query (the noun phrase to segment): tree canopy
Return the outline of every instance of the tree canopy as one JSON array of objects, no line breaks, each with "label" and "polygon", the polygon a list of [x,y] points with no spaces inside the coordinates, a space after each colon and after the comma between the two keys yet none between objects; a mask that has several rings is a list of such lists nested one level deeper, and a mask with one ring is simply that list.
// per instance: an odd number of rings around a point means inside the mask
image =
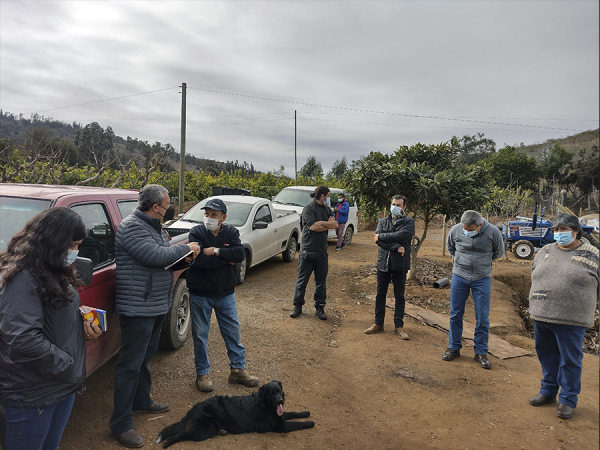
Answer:
[{"label": "tree canopy", "polygon": [[322,163],[318,162],[315,156],[309,156],[306,162],[298,172],[298,175],[302,177],[310,178],[314,179],[319,178],[323,178],[323,172]]}]

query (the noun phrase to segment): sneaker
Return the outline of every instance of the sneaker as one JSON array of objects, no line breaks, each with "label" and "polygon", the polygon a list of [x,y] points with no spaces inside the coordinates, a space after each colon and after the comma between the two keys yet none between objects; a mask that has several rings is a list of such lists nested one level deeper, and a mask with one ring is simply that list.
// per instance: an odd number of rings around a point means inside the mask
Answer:
[{"label": "sneaker", "polygon": [[409,340],[409,335],[404,331],[402,327],[396,327],[394,331],[394,334],[403,340]]},{"label": "sneaker", "polygon": [[327,316],[325,312],[324,313],[324,308],[320,307],[321,308],[316,308],[316,310],[315,315],[321,320],[327,320]]},{"label": "sneaker", "polygon": [[380,333],[384,331],[384,326],[381,326],[374,324],[372,325],[363,332],[366,334],[373,334]]},{"label": "sneaker", "polygon": [[144,444],[144,439],[133,429],[131,429],[119,434],[115,434],[116,438],[120,444],[126,447],[133,448],[141,448]]},{"label": "sneaker", "polygon": [[296,318],[302,314],[302,306],[300,305],[296,305],[293,310],[290,314],[291,319],[292,318]]},{"label": "sneaker", "polygon": [[206,375],[197,375],[196,382],[196,386],[199,391],[204,392],[209,392],[213,391],[213,383],[209,378],[209,374],[204,374]]},{"label": "sneaker", "polygon": [[335,251],[339,251],[341,248],[342,247],[336,246],[335,249]]},{"label": "sneaker", "polygon": [[248,387],[256,387],[259,383],[259,378],[250,375],[243,369],[232,369],[228,381],[229,383],[234,384],[241,384]]},{"label": "sneaker", "polygon": [[474,358],[475,362],[476,360],[480,366],[485,369],[491,369],[491,364],[486,355],[484,354],[475,354]]},{"label": "sneaker", "polygon": [[457,357],[460,356],[460,350],[455,350],[451,348],[448,348],[444,353],[442,357],[443,360],[447,361],[451,361]]},{"label": "sneaker", "polygon": [[342,248],[348,247],[346,246],[349,245],[345,242],[344,242],[341,247]]}]

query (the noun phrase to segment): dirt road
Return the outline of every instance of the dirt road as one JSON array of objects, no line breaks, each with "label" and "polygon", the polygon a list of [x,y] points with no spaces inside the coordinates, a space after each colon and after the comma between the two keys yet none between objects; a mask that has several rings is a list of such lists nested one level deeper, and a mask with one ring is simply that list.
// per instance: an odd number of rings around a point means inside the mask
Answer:
[{"label": "dirt road", "polygon": [[[407,317],[405,327],[410,336],[410,341],[402,341],[393,335],[392,311],[387,312],[385,333],[367,336],[362,332],[373,322],[374,308],[368,297],[375,294],[376,278],[373,272],[377,250],[372,241],[372,232],[360,232],[349,247],[337,252],[329,245],[328,321],[318,321],[309,299],[304,314],[295,320],[288,317],[296,278],[297,260],[288,264],[277,257],[249,271],[245,282],[236,292],[248,370],[266,382],[280,379],[286,393],[286,409],[292,411],[309,410],[316,425],[313,429],[283,435],[273,433],[220,436],[201,443],[185,442],[174,445],[173,449],[443,449],[599,449],[599,365],[597,357],[585,354],[582,390],[574,417],[567,421],[557,418],[554,405],[534,408],[526,400],[538,392],[541,372],[537,358],[533,356],[502,360],[490,356],[493,370],[482,370],[473,359],[472,347],[463,347],[462,356],[450,363],[440,359],[447,346],[447,334]],[[135,416],[135,428],[146,440],[145,448],[162,448],[153,442],[163,427],[180,419],[192,405],[211,396],[196,391],[191,336],[182,348],[174,352],[160,352],[153,361],[153,398],[171,403],[171,409],[167,414]],[[61,450],[116,449],[121,448],[109,433],[108,422],[112,409],[112,382],[114,365],[112,361],[88,378],[84,394],[78,397],[61,445]],[[495,263],[490,319],[500,336],[513,344],[533,350],[533,341],[528,338],[518,314],[518,295],[528,291],[530,263],[512,259]],[[215,320],[210,332],[209,353],[215,395],[247,395],[253,389],[227,384],[228,364],[225,348]],[[422,278],[450,274],[449,258],[441,257],[441,229],[430,231],[419,256],[431,262],[423,265]],[[407,287],[407,300],[439,312],[449,312],[449,290],[412,284]],[[474,323],[470,299],[465,319]]]}]

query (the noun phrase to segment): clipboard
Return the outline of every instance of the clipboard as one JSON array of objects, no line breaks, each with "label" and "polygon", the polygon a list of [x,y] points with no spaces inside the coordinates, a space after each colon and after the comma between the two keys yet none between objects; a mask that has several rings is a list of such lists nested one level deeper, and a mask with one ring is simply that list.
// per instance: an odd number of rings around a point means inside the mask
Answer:
[{"label": "clipboard", "polygon": [[190,251],[175,261],[169,265],[165,267],[165,270],[171,269],[170,268],[186,258],[187,257],[194,254],[194,253],[191,249]]}]

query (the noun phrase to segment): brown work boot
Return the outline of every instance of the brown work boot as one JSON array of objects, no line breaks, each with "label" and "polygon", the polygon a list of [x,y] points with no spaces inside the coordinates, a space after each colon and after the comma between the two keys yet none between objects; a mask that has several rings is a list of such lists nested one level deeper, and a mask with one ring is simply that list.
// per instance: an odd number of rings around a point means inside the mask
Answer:
[{"label": "brown work boot", "polygon": [[130,448],[141,448],[144,444],[144,439],[133,429],[131,429],[119,434],[115,434],[116,438],[121,445]]},{"label": "brown work boot", "polygon": [[374,324],[364,331],[365,334],[372,334],[379,333],[384,331],[384,328],[385,327]]},{"label": "brown work boot", "polygon": [[197,389],[202,392],[209,392],[213,391],[213,383],[209,378],[209,374],[204,374],[206,375],[197,375],[196,384]]},{"label": "brown work boot", "polygon": [[228,381],[232,384],[241,384],[248,387],[256,387],[259,383],[259,378],[250,375],[243,369],[236,369],[232,368]]},{"label": "brown work boot", "polygon": [[397,327],[396,329],[395,327],[394,334],[397,336],[401,339],[405,340],[409,340],[409,335],[404,331],[402,327]]}]

